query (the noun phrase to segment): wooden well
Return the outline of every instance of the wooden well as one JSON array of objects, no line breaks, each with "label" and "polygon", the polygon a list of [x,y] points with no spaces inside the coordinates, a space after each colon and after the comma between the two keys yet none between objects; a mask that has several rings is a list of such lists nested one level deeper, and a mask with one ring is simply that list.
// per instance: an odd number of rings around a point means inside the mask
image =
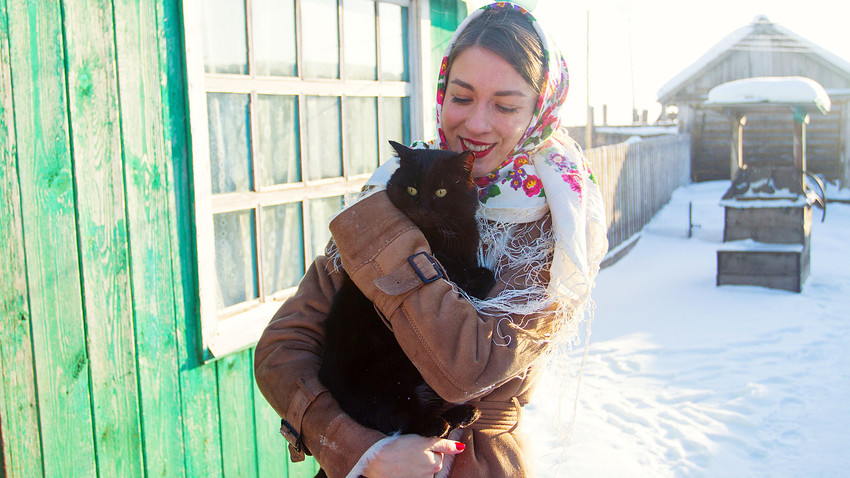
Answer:
[{"label": "wooden well", "polygon": [[[748,101],[755,93],[747,92],[738,96],[744,100],[712,101],[710,92],[708,103],[724,112],[730,122],[730,165],[733,181],[721,202],[725,209],[724,244],[717,252],[717,285],[751,285],[800,292],[810,270],[812,211],[813,196],[806,186],[806,126],[809,121],[809,111],[829,109],[829,101],[819,85],[808,79],[787,79],[789,89],[813,86],[813,104],[786,98],[775,100],[765,98],[758,101]],[[749,161],[743,157],[744,145],[744,127],[747,122],[747,114],[754,113],[790,116],[793,128],[793,149],[784,154]],[[756,81],[751,84],[756,91],[759,86],[770,84]],[[786,93],[778,89],[777,95],[781,97]]]}]

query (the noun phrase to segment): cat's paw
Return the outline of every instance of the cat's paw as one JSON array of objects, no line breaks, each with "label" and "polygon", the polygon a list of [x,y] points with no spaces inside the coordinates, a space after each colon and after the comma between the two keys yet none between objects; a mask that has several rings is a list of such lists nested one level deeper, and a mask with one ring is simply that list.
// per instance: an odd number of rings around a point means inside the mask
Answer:
[{"label": "cat's paw", "polygon": [[468,294],[479,299],[485,298],[496,282],[495,277],[492,271],[484,267],[478,267],[478,268],[468,271],[468,278],[465,285],[463,288]]},{"label": "cat's paw", "polygon": [[405,433],[413,433],[427,437],[446,437],[451,429],[451,425],[444,419],[438,416],[425,416],[413,421],[410,425],[409,429],[402,431]]},{"label": "cat's paw", "polygon": [[463,428],[467,427],[477,420],[480,416],[480,411],[474,404],[466,404],[453,407],[442,414],[442,416],[449,424],[452,429],[459,428]]}]

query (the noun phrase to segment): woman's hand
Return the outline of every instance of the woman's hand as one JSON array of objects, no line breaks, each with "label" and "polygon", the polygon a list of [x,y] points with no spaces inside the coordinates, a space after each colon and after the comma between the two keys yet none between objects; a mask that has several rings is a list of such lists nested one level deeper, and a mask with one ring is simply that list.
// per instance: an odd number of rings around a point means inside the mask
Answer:
[{"label": "woman's hand", "polygon": [[463,451],[464,447],[463,443],[437,438],[428,438],[412,434],[400,436],[390,441],[377,452],[368,462],[362,474],[368,478],[425,477],[432,477],[442,469],[444,454],[456,455]]}]

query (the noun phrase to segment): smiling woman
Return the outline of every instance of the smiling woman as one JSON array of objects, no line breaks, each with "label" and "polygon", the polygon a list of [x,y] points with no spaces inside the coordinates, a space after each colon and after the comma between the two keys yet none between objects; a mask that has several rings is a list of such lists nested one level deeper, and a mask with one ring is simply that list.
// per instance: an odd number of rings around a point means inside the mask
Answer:
[{"label": "smiling woman", "polygon": [[[332,243],[327,255],[316,259],[292,299],[284,304],[270,322],[256,348],[255,372],[259,388],[284,420],[284,435],[297,450],[310,450],[329,476],[435,476],[534,476],[523,434],[518,431],[520,410],[529,400],[536,383],[538,360],[557,348],[553,345],[575,338],[599,264],[607,249],[606,224],[600,191],[588,163],[569,138],[558,133],[568,82],[566,64],[535,19],[523,7],[500,1],[472,13],[453,36],[438,75],[436,102],[438,139],[414,143],[414,149],[472,150],[479,204],[475,225],[481,234],[476,257],[496,276],[496,285],[481,299],[460,293],[454,277],[422,271],[413,259],[427,257],[424,265],[443,271],[424,233],[390,201],[385,185],[401,162],[396,158],[385,162],[367,182],[370,192],[331,221]],[[355,421],[340,408],[316,373],[332,347],[325,338],[327,312],[343,280],[340,266],[380,313],[400,346],[430,387],[449,403],[473,403],[481,412],[481,419],[444,437],[389,436]]]}]

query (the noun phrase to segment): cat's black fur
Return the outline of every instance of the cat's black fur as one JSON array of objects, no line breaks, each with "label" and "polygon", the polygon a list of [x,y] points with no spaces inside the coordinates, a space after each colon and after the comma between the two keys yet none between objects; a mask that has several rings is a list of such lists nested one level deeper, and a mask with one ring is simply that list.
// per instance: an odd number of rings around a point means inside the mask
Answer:
[{"label": "cat's black fur", "polygon": [[[385,324],[372,304],[346,274],[342,287],[336,294],[325,325],[324,355],[319,376],[346,413],[363,425],[389,434],[396,432],[445,437],[451,429],[470,425],[479,415],[478,409],[470,404],[450,406],[428,385],[397,343],[392,331]],[[400,166],[387,183],[387,194],[395,206],[411,218],[428,240],[433,254],[444,268],[448,278],[473,297],[483,298],[495,283],[493,273],[477,264],[477,249],[480,241],[475,216],[479,198],[471,174],[474,159],[470,151],[458,154],[448,151],[411,149],[391,141],[400,158]]]}]

